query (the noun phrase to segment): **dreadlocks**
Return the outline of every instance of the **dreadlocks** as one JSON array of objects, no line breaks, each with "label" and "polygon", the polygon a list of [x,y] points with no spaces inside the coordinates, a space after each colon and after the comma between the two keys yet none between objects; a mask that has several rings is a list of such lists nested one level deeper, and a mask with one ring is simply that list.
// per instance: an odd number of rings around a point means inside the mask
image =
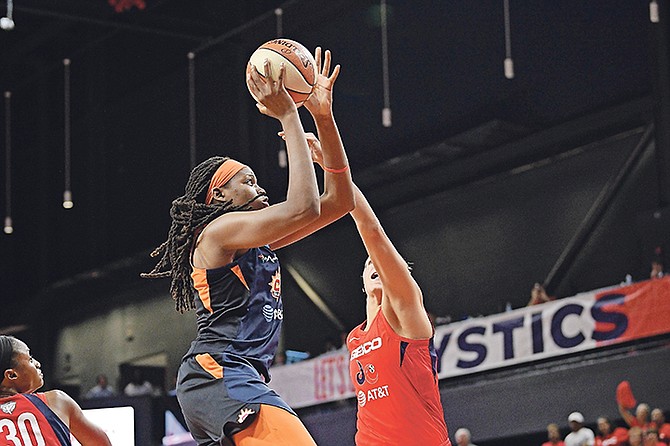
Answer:
[{"label": "dreadlocks", "polygon": [[203,227],[221,215],[234,210],[244,210],[248,204],[237,207],[231,206],[231,200],[221,204],[206,204],[197,200],[207,188],[214,173],[222,163],[230,158],[224,157],[212,157],[201,163],[193,169],[185,188],[185,194],[172,202],[170,214],[172,220],[167,239],[151,253],[151,257],[162,256],[154,268],[148,273],[139,274],[144,278],[158,278],[171,277],[170,294],[175,301],[176,311],[183,312],[195,308],[195,290],[193,286],[191,277],[190,254],[194,236],[197,229]]}]

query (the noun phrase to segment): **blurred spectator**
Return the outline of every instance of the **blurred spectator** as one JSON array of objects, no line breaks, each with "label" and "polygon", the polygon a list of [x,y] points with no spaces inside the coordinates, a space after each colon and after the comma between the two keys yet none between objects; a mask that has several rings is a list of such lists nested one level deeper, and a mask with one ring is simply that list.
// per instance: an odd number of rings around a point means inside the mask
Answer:
[{"label": "blurred spectator", "polygon": [[643,445],[646,446],[666,446],[666,443],[661,442],[659,439],[658,431],[650,428],[644,435],[644,441]]},{"label": "blurred spectator", "polygon": [[476,446],[471,441],[471,435],[470,431],[466,428],[459,428],[455,434],[456,446]]},{"label": "blurred spectator", "polygon": [[593,446],[595,442],[595,437],[592,430],[584,426],[584,416],[579,412],[573,412],[568,416],[568,421],[571,431],[564,440],[565,446]]},{"label": "blurred spectator", "polygon": [[547,426],[547,437],[548,441],[542,444],[542,446],[564,446],[564,442],[561,439],[559,427],[556,423],[552,423]]},{"label": "blurred spectator", "polygon": [[665,275],[664,271],[664,267],[662,261],[657,259],[653,260],[652,259],[651,266],[650,279],[656,279],[661,278]]},{"label": "blurred spectator", "polygon": [[452,316],[450,315],[446,315],[444,316],[436,316],[435,319],[435,323],[437,326],[441,325],[445,325],[451,323],[452,321]]},{"label": "blurred spectator", "polygon": [[96,378],[96,385],[87,392],[84,397],[86,399],[107,398],[112,397],[117,395],[116,391],[108,384],[108,380],[107,376],[103,374],[99,374]]},{"label": "blurred spectator", "polygon": [[645,403],[640,403],[637,407],[635,412],[635,416],[632,415],[631,411],[620,404],[618,404],[619,411],[623,419],[629,427],[640,427],[644,431],[647,429],[650,421],[649,419],[650,411],[649,405]]},{"label": "blurred spectator", "polygon": [[636,427],[631,427],[628,431],[629,440],[628,441],[629,446],[643,446],[643,433],[641,428],[634,426]]},{"label": "blurred spectator", "polygon": [[286,364],[286,357],[284,352],[282,351],[277,351],[274,358],[272,365],[273,366],[277,366]]},{"label": "blurred spectator", "polygon": [[135,396],[154,395],[156,391],[153,386],[150,382],[144,379],[142,373],[140,369],[133,369],[132,380],[128,383],[124,389],[124,394],[127,396]]},{"label": "blurred spectator", "polygon": [[337,348],[335,344],[332,339],[328,338],[329,339],[326,339],[324,343],[324,347],[323,352],[326,353],[331,352],[337,350]]},{"label": "blurred spectator", "polygon": [[653,426],[658,432],[659,440],[667,444],[670,444],[670,424],[665,422],[665,416],[663,411],[659,408],[654,408],[651,413],[651,422]]},{"label": "blurred spectator", "polygon": [[597,419],[597,426],[599,433],[595,439],[595,446],[626,446],[628,441],[628,433],[627,429],[620,427],[615,428],[607,417],[602,416]]},{"label": "blurred spectator", "polygon": [[177,378],[178,377],[174,376],[172,382],[172,383],[169,389],[166,393],[167,396],[172,396],[176,397]]},{"label": "blurred spectator", "polygon": [[531,297],[527,305],[529,306],[536,305],[552,301],[557,298],[548,295],[543,285],[538,282],[536,282],[533,286],[531,290]]},{"label": "blurred spectator", "polygon": [[427,315],[432,327],[434,328],[436,325],[436,314],[430,311],[426,311]]},{"label": "blurred spectator", "polygon": [[348,351],[347,342],[347,340],[348,332],[344,331],[341,331],[340,334],[340,345],[339,350],[344,351]]}]

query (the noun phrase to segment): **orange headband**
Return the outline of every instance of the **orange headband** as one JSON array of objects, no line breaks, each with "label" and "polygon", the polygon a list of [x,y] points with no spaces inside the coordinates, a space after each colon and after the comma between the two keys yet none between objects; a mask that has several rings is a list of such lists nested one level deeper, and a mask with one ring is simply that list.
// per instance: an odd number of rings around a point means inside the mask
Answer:
[{"label": "orange headband", "polygon": [[211,203],[213,196],[213,189],[224,186],[225,184],[243,168],[247,166],[233,159],[229,159],[222,163],[214,174],[210,182],[209,189],[208,187],[205,203],[209,205]]}]

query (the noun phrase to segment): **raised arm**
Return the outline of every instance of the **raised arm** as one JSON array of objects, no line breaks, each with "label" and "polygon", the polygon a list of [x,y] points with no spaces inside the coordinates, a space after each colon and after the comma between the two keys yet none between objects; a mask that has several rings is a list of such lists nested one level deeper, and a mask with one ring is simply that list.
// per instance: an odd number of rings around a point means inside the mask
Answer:
[{"label": "raised arm", "polygon": [[382,284],[383,294],[381,309],[387,319],[398,335],[415,339],[432,337],[432,326],[423,305],[423,298],[421,290],[409,271],[408,265],[399,253],[385,232],[369,203],[358,187],[354,185],[355,195],[355,208],[351,213],[359,233]]},{"label": "raised arm", "polygon": [[633,413],[622,405],[623,404],[618,403],[617,405],[620,414],[625,423],[630,427],[636,426],[637,425],[636,421],[636,417],[632,414]]},{"label": "raised arm", "polygon": [[[272,80],[269,65],[266,60],[266,77],[261,76],[252,68],[247,68],[247,83],[251,92],[258,101],[257,106],[261,112],[280,121],[285,136],[288,156],[289,176],[286,200],[263,209],[240,212],[230,212],[219,217],[207,226],[203,232],[199,244],[199,249],[204,248],[209,254],[244,249],[272,243],[294,232],[317,218],[319,214],[319,193],[310,153],[297,109],[283,85],[284,69],[283,64],[277,81]],[[247,179],[253,186],[262,191],[255,183],[255,176]]]},{"label": "raised arm", "polygon": [[111,446],[111,442],[105,432],[99,427],[88,420],[79,405],[66,393],[59,390],[54,390],[45,393],[50,408],[68,425],[73,436],[80,442],[82,446]]},{"label": "raised arm", "polygon": [[309,133],[307,138],[313,155],[313,159],[324,171],[324,191],[320,198],[320,215],[316,220],[301,228],[292,234],[272,244],[272,248],[276,249],[288,245],[309,235],[347,214],[354,206],[354,198],[353,185],[344,146],[335,121],[332,107],[333,97],[333,87],[340,71],[340,66],[336,65],[330,74],[331,56],[330,50],[326,50],[322,60],[322,48],[317,47],[315,53],[318,74],[316,84],[312,93],[304,105],[313,117],[318,135],[318,140]]}]

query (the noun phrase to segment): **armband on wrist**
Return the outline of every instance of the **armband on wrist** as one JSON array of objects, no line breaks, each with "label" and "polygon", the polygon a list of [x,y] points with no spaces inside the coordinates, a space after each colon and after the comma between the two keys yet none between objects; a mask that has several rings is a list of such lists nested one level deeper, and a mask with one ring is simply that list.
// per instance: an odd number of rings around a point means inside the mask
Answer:
[{"label": "armband on wrist", "polygon": [[342,168],[338,169],[329,168],[324,166],[323,167],[324,171],[335,174],[345,173],[349,168],[349,166],[347,165]]}]

